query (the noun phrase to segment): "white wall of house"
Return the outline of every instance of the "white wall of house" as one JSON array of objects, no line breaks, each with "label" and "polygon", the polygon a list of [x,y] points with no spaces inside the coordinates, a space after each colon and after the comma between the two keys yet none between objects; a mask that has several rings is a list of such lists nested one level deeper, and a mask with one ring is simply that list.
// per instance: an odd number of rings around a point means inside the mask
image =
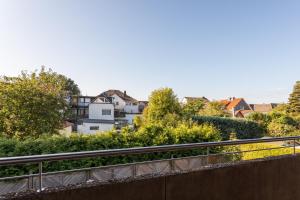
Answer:
[{"label": "white wall of house", "polygon": [[112,97],[114,98],[114,101],[113,102],[115,106],[115,109],[121,110],[125,108],[126,104],[126,103],[123,99],[118,96],[119,95],[114,94]]},{"label": "white wall of house", "polygon": [[[89,119],[93,119],[110,120],[114,120],[114,105],[110,103],[93,103],[89,104]],[[110,109],[110,114],[109,114],[108,110],[109,111]]]},{"label": "white wall of house", "polygon": [[135,116],[141,116],[141,114],[127,114],[126,113],[125,118],[128,122],[128,124],[133,124],[133,120]]},{"label": "white wall of house", "polygon": [[136,105],[132,104],[134,103],[129,103],[124,107],[124,111],[127,113],[139,113],[139,106],[136,102]]},{"label": "white wall of house", "polygon": [[[114,125],[115,124],[103,123],[85,123],[85,121],[82,125],[78,125],[77,127],[77,131],[78,133],[87,134],[94,134],[100,132],[108,131],[113,129]],[[98,130],[94,130],[97,128],[95,127],[98,127]],[[93,130],[91,130],[92,128]]]}]

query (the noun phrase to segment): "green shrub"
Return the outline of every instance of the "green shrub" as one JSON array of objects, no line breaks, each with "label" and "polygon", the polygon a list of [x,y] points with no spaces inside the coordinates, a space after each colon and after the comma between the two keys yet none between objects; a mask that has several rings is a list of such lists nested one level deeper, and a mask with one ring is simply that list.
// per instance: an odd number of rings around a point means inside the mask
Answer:
[{"label": "green shrub", "polygon": [[[112,149],[160,145],[187,143],[203,142],[220,140],[220,134],[217,129],[209,125],[196,125],[192,123],[181,123],[176,127],[164,127],[161,125],[152,124],[144,126],[136,132],[132,132],[128,129],[123,129],[121,133],[114,131],[92,135],[84,135],[72,134],[69,138],[62,136],[51,136],[34,139],[28,139],[22,140],[1,138],[0,143],[1,157],[14,156],[35,155],[68,152],[89,151],[93,150]],[[162,153],[153,153],[142,155],[91,158],[71,161],[45,162],[42,169],[46,172],[98,166],[118,164],[175,157],[189,156],[207,153],[205,149],[197,149],[195,150],[181,151]],[[36,173],[38,170],[37,165],[29,165],[25,166],[16,166],[0,167],[0,176],[4,176],[28,174],[29,172]],[[221,149],[216,148],[211,150],[213,152],[219,152]]]},{"label": "green shrub", "polygon": [[263,126],[255,122],[249,120],[239,119],[226,118],[222,117],[200,116],[197,116],[192,119],[199,124],[209,124],[215,127],[220,130],[221,134],[222,140],[229,140],[232,133],[235,133],[237,139],[244,139],[259,138],[265,135],[265,130]]}]

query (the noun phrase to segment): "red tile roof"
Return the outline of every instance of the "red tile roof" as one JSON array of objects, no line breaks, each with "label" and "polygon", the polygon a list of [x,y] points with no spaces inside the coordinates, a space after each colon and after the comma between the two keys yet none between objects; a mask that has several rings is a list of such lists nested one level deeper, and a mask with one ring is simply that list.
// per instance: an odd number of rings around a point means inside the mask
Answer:
[{"label": "red tile roof", "polygon": [[239,104],[239,103],[245,99],[242,98],[234,98],[231,100],[222,100],[219,102],[225,105],[227,110],[232,110],[232,108],[233,108]]},{"label": "red tile roof", "polygon": [[239,104],[243,99],[244,98],[235,98],[226,106],[227,110],[230,110]]}]

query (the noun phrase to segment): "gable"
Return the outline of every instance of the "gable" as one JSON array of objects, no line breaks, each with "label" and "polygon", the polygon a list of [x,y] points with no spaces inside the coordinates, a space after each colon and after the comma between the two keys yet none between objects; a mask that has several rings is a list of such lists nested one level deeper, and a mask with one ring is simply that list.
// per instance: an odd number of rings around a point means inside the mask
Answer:
[{"label": "gable", "polygon": [[238,110],[251,110],[250,106],[249,106],[243,98],[236,98],[231,101],[227,101],[226,104],[227,102],[226,109],[229,110],[233,110],[231,109]]},{"label": "gable", "polygon": [[138,102],[137,100],[128,95],[127,95],[126,91],[122,92],[119,90],[110,90],[106,91],[102,93],[99,95],[97,96],[110,97],[114,97],[118,96],[120,98],[125,102],[130,103]]},{"label": "gable", "polygon": [[109,101],[104,97],[98,97],[92,102],[95,103],[109,103]]},{"label": "gable", "polygon": [[114,101],[115,102],[119,102],[119,104],[126,104],[126,102],[116,94],[112,94],[114,95],[110,96],[114,98],[113,102]]}]

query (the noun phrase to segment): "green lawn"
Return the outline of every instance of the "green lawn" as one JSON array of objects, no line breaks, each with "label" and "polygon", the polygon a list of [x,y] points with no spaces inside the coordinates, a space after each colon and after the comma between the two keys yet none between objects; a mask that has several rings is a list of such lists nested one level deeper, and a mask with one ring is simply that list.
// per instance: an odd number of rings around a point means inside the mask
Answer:
[{"label": "green lawn", "polygon": [[[294,150],[292,147],[285,147],[287,148],[269,150],[265,150],[250,152],[246,152],[241,154],[242,158],[242,160],[249,160],[263,158],[273,156],[277,156],[291,154],[295,151]],[[255,150],[262,149],[272,148],[283,147],[278,144],[268,143],[261,143],[259,144],[254,144],[240,145],[240,150],[243,151]],[[300,149],[296,149],[296,152],[299,153],[300,151]]]}]

